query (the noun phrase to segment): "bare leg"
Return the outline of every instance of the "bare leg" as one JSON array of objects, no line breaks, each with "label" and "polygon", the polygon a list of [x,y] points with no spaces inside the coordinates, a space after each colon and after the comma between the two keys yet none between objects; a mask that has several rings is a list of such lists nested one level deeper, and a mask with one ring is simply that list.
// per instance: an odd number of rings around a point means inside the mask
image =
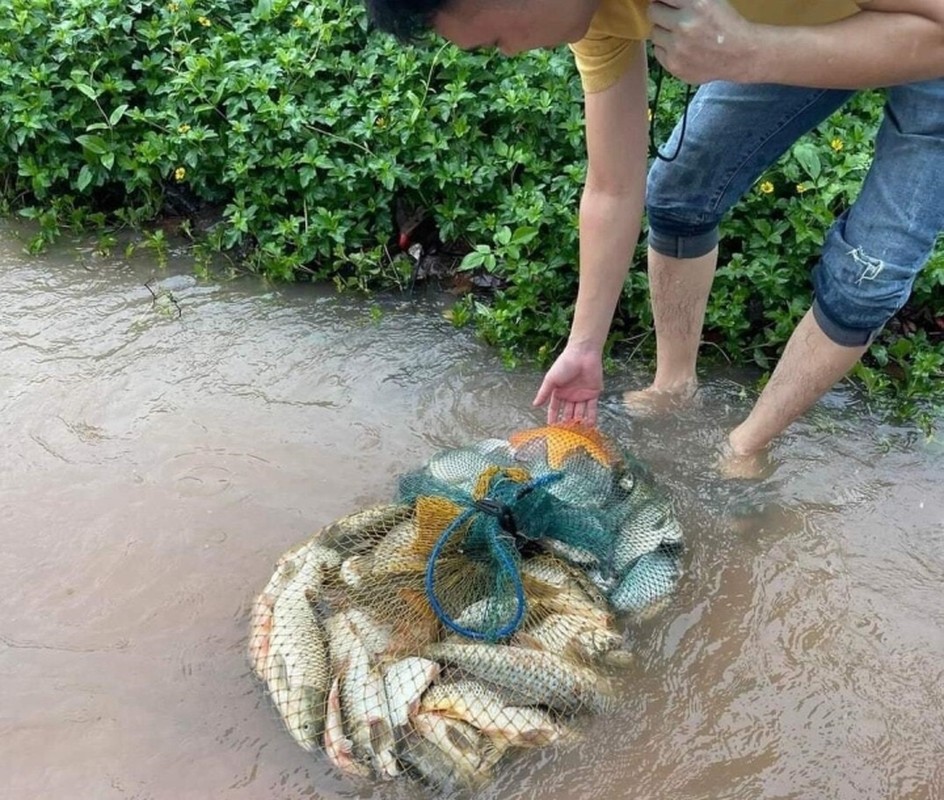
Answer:
[{"label": "bare leg", "polygon": [[827,391],[844,376],[867,350],[867,346],[849,347],[836,344],[825,335],[809,310],[794,331],[772,376],[746,420],[731,432],[728,442],[730,451],[720,466],[728,475],[746,475],[752,471],[751,464],[786,427],[807,410]]},{"label": "bare leg", "polygon": [[677,259],[660,254],[650,248],[648,252],[648,269],[651,299],[656,335],[657,359],[656,374],[651,386],[644,390],[624,393],[624,401],[636,410],[647,411],[672,408],[691,399],[697,387],[695,368],[707,302],[716,269],[718,252],[716,248],[703,256],[692,259]]}]

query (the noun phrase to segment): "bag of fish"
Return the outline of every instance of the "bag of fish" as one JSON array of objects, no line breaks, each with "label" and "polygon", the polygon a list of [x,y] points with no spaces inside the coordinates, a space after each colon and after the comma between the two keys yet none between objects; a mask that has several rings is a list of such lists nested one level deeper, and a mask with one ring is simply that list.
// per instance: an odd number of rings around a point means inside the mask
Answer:
[{"label": "bag of fish", "polygon": [[255,674],[263,680],[289,732],[306,751],[321,747],[331,762],[347,775],[380,778],[408,774],[444,791],[478,787],[490,778],[499,762],[514,749],[540,747],[570,738],[581,715],[603,713],[613,704],[613,676],[630,659],[614,621],[617,614],[647,615],[671,594],[678,580],[682,535],[670,503],[645,468],[594,429],[575,423],[561,423],[438,453],[422,469],[401,477],[397,502],[346,516],[283,555],[253,607],[249,653]]}]

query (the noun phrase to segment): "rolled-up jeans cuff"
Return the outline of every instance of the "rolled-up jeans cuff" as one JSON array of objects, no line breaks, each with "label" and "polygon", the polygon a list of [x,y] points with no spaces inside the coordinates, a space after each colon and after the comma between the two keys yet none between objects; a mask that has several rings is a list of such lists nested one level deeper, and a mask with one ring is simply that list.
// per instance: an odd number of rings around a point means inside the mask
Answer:
[{"label": "rolled-up jeans cuff", "polygon": [[669,257],[680,259],[691,259],[703,256],[710,252],[718,245],[719,237],[718,227],[714,227],[710,230],[702,233],[682,236],[662,233],[650,228],[648,239],[649,246],[656,252]]},{"label": "rolled-up jeans cuff", "polygon": [[812,309],[814,318],[825,335],[836,344],[847,347],[860,347],[870,344],[881,329],[875,330],[856,329],[843,326],[833,321],[827,314],[819,300],[814,298]]}]

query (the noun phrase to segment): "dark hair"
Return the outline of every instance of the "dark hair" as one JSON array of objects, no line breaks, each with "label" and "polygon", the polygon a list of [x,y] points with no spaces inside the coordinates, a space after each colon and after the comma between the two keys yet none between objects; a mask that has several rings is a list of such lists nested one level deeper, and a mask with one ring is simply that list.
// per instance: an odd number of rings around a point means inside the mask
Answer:
[{"label": "dark hair", "polygon": [[434,13],[448,4],[451,0],[365,0],[369,18],[372,24],[380,30],[395,35],[399,40],[407,42],[413,40],[419,34],[430,27]]}]

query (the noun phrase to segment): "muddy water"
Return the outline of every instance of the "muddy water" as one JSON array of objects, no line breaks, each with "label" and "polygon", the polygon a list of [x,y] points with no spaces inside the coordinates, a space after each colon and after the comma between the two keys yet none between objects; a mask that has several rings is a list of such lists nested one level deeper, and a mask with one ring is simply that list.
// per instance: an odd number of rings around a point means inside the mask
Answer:
[{"label": "muddy water", "polygon": [[[101,258],[80,242],[39,258],[22,257],[16,228],[0,228],[0,578],[4,590],[0,626],[0,797],[9,798],[405,798],[418,796],[413,784],[354,787],[290,741],[246,665],[248,605],[282,551],[340,514],[392,497],[396,474],[419,465],[439,448],[500,434],[540,420],[529,404],[539,376],[530,371],[505,372],[492,351],[444,322],[440,299],[357,301],[307,287],[273,287],[257,281],[197,282],[181,260],[162,271],[149,256]],[[517,759],[480,796],[484,798],[944,798],[944,447],[909,430],[882,425],[845,389],[833,393],[777,446],[774,473],[759,483],[722,481],[712,467],[722,432],[748,408],[737,374],[707,376],[700,406],[670,420],[640,422],[608,411],[603,425],[650,464],[675,496],[689,537],[686,575],[671,606],[646,623],[625,626],[639,658],[626,675],[624,701],[616,716],[591,723],[579,742]],[[640,382],[644,376],[628,372],[611,382]]]}]

